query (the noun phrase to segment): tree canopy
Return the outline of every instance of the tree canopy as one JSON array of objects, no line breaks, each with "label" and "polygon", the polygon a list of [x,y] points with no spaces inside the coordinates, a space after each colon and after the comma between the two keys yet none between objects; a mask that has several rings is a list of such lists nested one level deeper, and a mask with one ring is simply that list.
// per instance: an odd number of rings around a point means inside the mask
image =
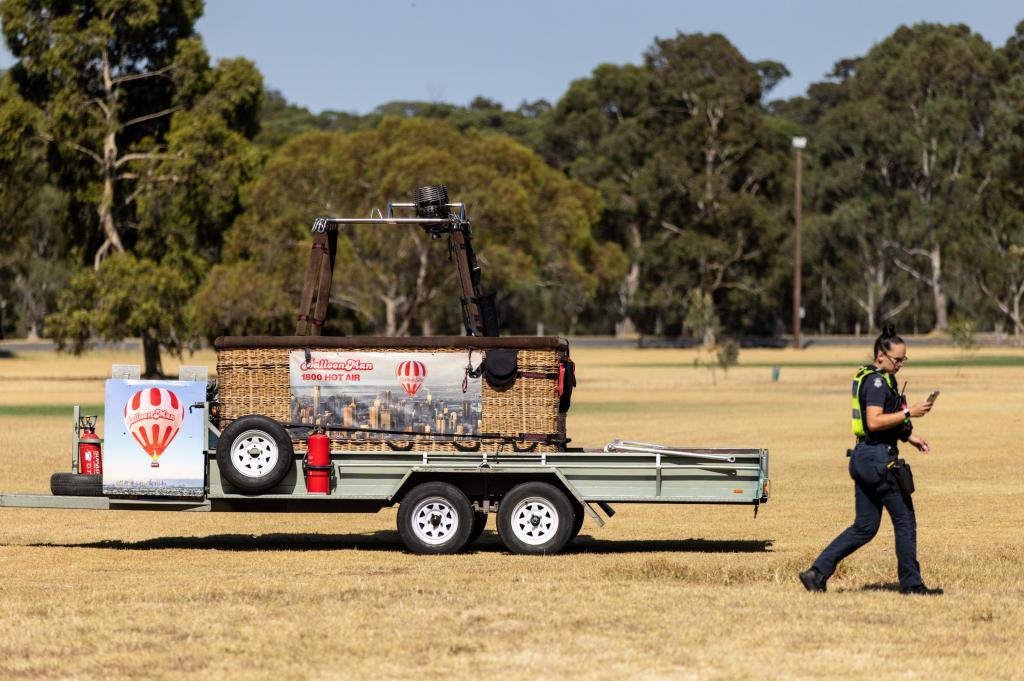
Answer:
[{"label": "tree canopy", "polygon": [[[61,254],[74,267],[93,267],[76,275],[58,298],[46,332],[62,345],[79,351],[96,334],[109,339],[142,336],[147,374],[160,374],[160,346],[179,350],[192,331],[179,311],[205,274],[201,262],[218,260],[221,233],[239,209],[238,192],[260,165],[260,156],[249,140],[257,133],[263,86],[259,74],[247,59],[225,60],[212,67],[193,26],[203,7],[199,0],[104,0],[100,2],[5,0],[0,6],[5,41],[18,60],[10,72],[19,100],[31,114],[34,135],[46,143],[47,175],[67,200],[66,245]],[[166,299],[167,287],[131,285],[166,275],[180,281],[175,298]],[[92,308],[126,310],[118,301],[128,293],[135,306],[131,314],[83,315]]]},{"label": "tree canopy", "polygon": [[544,151],[550,161],[603,193],[608,209],[603,218],[603,235],[627,247],[632,266],[620,289],[621,330],[638,329],[647,333],[680,333],[689,301],[711,299],[716,316],[724,317],[730,330],[745,331],[772,325],[773,304],[761,305],[770,289],[774,247],[782,238],[784,210],[780,207],[788,139],[766,122],[761,105],[766,79],[771,86],[782,73],[781,65],[765,65],[763,72],[747,60],[721,35],[682,35],[656,42],[646,55],[644,65],[599,66],[590,78],[574,82],[546,121]]},{"label": "tree canopy", "polygon": [[[417,186],[446,183],[451,198],[468,204],[486,287],[498,288],[500,309],[507,327],[528,332],[538,320],[556,325],[578,318],[587,302],[617,279],[621,257],[615,245],[597,243],[590,229],[601,207],[598,196],[547,166],[538,156],[504,136],[476,131],[462,133],[442,121],[390,118],[371,129],[348,133],[311,132],[292,139],[272,156],[258,181],[246,193],[246,207],[227,235],[223,264],[215,267],[193,304],[205,333],[291,332],[310,245],[312,219],[320,215],[363,216],[391,201],[404,201]],[[457,288],[443,245],[433,242],[419,227],[348,227],[340,234],[333,300],[339,301],[332,325],[335,332],[378,330],[390,335],[438,331],[458,333],[461,326]],[[257,295],[236,285],[255,275],[269,283]]]},{"label": "tree canopy", "polygon": [[[911,331],[944,331],[954,319],[1024,335],[1024,21],[1003,46],[992,46],[967,26],[924,23],[900,28],[874,46],[836,62],[831,73],[800,97],[771,101],[771,92],[789,71],[777,60],[750,61],[722,35],[682,34],[656,39],[636,63],[599,64],[553,103],[540,100],[509,110],[483,93],[464,105],[415,101],[387,101],[365,115],[344,112],[344,92],[336,109],[314,113],[266,89],[254,64],[242,57],[211,63],[194,26],[203,9],[201,0],[0,0],[3,38],[17,61],[0,79],[0,332],[46,335],[76,351],[95,338],[142,337],[147,375],[160,373],[159,348],[180,351],[220,333],[291,333],[315,216],[367,214],[423,185],[446,183],[451,197],[468,205],[486,289],[496,290],[505,329],[513,332],[678,334],[710,345],[730,336],[777,336],[791,330],[794,136],[805,136],[803,323],[823,334],[871,331],[890,320]],[[328,333],[460,333],[458,294],[444,248],[416,228],[347,228],[341,236]]]}]

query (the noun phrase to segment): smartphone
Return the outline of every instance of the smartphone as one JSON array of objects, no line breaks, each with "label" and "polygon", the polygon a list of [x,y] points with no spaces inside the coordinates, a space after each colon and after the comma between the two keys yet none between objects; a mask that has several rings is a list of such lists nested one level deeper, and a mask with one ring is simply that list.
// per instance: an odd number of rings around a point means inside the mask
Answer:
[{"label": "smartphone", "polygon": [[940,390],[933,390],[928,397],[927,400],[928,403],[933,404],[936,400],[940,393]]}]

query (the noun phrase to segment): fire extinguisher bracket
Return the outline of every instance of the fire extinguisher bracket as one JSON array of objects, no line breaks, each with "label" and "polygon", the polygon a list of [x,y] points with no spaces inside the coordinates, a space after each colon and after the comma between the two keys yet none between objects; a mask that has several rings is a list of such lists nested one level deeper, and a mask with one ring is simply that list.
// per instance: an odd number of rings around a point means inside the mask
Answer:
[{"label": "fire extinguisher bracket", "polygon": [[308,457],[304,456],[302,464],[304,471],[327,471],[333,474],[335,468],[333,464],[323,465],[313,465],[308,463]]}]

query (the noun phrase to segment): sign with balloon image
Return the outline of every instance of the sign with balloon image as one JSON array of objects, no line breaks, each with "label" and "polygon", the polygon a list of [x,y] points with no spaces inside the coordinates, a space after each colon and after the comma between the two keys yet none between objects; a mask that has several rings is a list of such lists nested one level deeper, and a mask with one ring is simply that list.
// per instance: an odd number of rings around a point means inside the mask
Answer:
[{"label": "sign with balloon image", "polygon": [[[465,353],[425,352],[310,351],[308,360],[304,349],[290,353],[291,422],[334,426],[328,436],[338,439],[398,441],[442,436],[446,440],[463,436],[469,439],[479,435],[482,410],[482,387],[480,375],[469,375],[480,363],[480,357],[470,360]],[[292,434],[302,438],[301,429],[295,429]],[[319,390],[319,403],[314,396]]]},{"label": "sign with balloon image", "polygon": [[199,381],[155,381],[110,379],[106,383],[103,457],[103,493],[108,496],[139,496],[194,497],[204,495],[205,462],[204,443],[205,432],[204,413],[202,409],[189,409],[190,405],[203,402],[206,398],[206,383]]}]

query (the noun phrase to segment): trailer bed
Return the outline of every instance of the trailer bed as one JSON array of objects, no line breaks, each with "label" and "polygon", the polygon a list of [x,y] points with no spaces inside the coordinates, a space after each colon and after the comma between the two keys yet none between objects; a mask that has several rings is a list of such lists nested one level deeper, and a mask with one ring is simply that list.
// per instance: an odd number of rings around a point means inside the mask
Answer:
[{"label": "trailer bed", "polygon": [[582,450],[539,454],[479,452],[469,453],[394,452],[385,454],[360,452],[332,453],[333,477],[330,494],[309,494],[306,489],[300,452],[296,457],[293,469],[278,487],[258,495],[241,493],[221,478],[213,450],[208,451],[208,479],[206,499],[170,499],[155,497],[56,496],[33,494],[0,494],[0,507],[69,508],[107,510],[260,510],[277,505],[288,510],[333,511],[331,501],[372,510],[393,504],[410,481],[422,477],[460,479],[485,491],[492,476],[512,476],[525,479],[556,478],[581,503],[640,503],[759,504],[768,500],[768,451],[763,449],[709,448],[676,448],[688,454],[606,452],[602,450]]}]

